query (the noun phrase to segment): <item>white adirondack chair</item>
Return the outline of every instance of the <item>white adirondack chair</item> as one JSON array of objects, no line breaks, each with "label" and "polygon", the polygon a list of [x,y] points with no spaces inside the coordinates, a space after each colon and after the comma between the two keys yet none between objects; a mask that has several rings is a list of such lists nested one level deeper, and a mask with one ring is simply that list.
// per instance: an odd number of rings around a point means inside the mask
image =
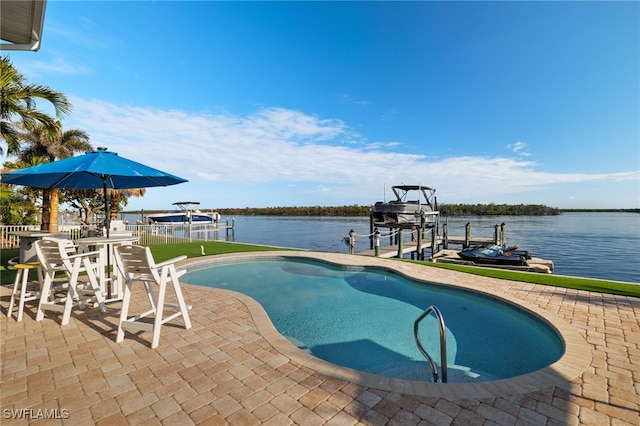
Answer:
[{"label": "white adirondack chair", "polygon": [[[159,344],[161,325],[173,319],[182,316],[186,329],[192,328],[188,311],[191,307],[186,304],[180,288],[179,277],[184,274],[185,270],[177,270],[174,263],[187,257],[182,256],[156,264],[149,248],[130,244],[115,246],[117,264],[124,278],[125,283],[121,314],[116,339],[118,343],[124,339],[125,329],[132,330],[153,331],[151,347],[156,348]],[[128,318],[131,297],[135,282],[143,282],[151,309]],[[177,304],[165,302],[166,298],[166,290],[169,282],[173,288],[177,300]],[[164,318],[164,310],[168,307],[176,311]],[[153,314],[153,322],[144,322],[139,320]],[[157,296],[153,288],[157,284],[158,290]]]},{"label": "white adirondack chair", "polygon": [[[102,312],[106,312],[105,301],[98,279],[99,268],[104,268],[98,252],[76,253],[72,240],[44,239],[35,242],[37,257],[42,266],[44,278],[38,310],[35,321],[40,321],[45,317],[45,311],[63,312],[61,325],[68,325],[72,308],[77,306],[83,309],[88,304],[98,303]],[[55,296],[59,289],[54,287],[57,272],[65,272],[67,282],[64,297]],[[87,272],[88,282],[83,282],[78,279],[81,272]]]}]

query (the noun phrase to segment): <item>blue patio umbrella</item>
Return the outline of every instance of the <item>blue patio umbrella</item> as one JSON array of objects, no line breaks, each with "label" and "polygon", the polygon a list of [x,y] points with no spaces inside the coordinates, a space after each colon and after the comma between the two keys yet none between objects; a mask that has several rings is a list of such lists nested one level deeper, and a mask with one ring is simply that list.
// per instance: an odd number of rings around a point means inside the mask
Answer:
[{"label": "blue patio umbrella", "polygon": [[1,183],[47,189],[55,188],[62,189],[103,189],[105,201],[105,210],[107,237],[109,236],[109,207],[107,189],[127,189],[166,186],[187,182],[187,180],[119,156],[114,152],[110,152],[103,148],[99,148],[95,151],[89,151],[83,155],[71,157],[64,159],[2,174]]},{"label": "blue patio umbrella", "polygon": [[[109,237],[110,220],[109,215],[109,203],[107,189],[127,189],[166,186],[187,182],[187,180],[121,157],[116,153],[107,151],[106,148],[98,148],[97,151],[89,151],[83,155],[71,157],[61,160],[1,174],[1,183],[47,189],[55,188],[62,189],[103,189],[105,208],[106,236]],[[109,268],[110,261],[108,253],[107,258],[107,267]],[[111,298],[111,287],[108,291],[108,297]]]}]

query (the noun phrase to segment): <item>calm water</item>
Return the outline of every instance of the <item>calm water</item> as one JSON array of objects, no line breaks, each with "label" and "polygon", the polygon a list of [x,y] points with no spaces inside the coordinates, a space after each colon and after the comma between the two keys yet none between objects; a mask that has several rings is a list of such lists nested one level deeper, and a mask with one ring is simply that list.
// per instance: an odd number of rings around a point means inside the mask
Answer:
[{"label": "calm water", "polygon": [[[472,228],[472,235],[478,237],[492,237],[494,225],[505,222],[507,231],[507,243],[530,251],[536,257],[553,260],[556,274],[615,280],[640,283],[640,214],[632,213],[564,213],[557,216],[528,216],[466,217],[442,218],[448,225],[450,235],[464,236],[464,225],[469,222]],[[346,253],[348,249],[343,240],[352,228],[359,235],[367,235],[369,231],[369,217],[340,217],[336,218],[306,217],[236,216],[234,241],[238,242]],[[356,252],[369,249],[369,238],[356,236]],[[131,214],[127,219],[134,222],[140,216]],[[388,245],[388,239],[382,239],[381,244]]]}]

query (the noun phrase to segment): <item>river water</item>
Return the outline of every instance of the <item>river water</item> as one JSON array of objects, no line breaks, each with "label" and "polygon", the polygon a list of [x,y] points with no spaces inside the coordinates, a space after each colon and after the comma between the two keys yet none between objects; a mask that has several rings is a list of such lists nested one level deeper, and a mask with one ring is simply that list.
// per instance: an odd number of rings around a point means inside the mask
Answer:
[{"label": "river water", "polygon": [[[470,223],[472,236],[492,238],[495,224],[506,223],[506,237],[508,246],[518,244],[521,248],[530,251],[534,257],[553,260],[556,274],[640,283],[640,213],[565,213],[556,216],[496,216],[442,217],[441,221],[447,224],[450,236],[464,236],[465,223]],[[273,216],[236,216],[233,240],[237,242],[335,252],[348,253],[348,247],[343,240],[352,228],[356,234],[356,251],[369,250],[369,217],[305,217]],[[126,219],[134,223],[140,215],[127,215]],[[387,238],[382,240],[381,245],[390,244]]]}]

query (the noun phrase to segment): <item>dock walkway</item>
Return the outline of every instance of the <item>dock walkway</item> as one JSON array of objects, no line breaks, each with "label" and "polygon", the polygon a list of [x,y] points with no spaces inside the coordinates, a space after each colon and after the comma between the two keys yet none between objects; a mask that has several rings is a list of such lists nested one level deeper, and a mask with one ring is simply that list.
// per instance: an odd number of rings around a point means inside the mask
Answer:
[{"label": "dock walkway", "polygon": [[[389,258],[398,257],[399,246],[396,244],[388,246],[379,246],[379,257],[384,258]],[[413,252],[417,252],[417,241],[413,241],[409,242],[403,242],[402,255]],[[375,249],[372,249],[357,253],[358,255],[371,256],[375,256]],[[420,245],[422,250],[431,248],[431,242],[427,240],[427,242]]]},{"label": "dock walkway", "polygon": [[[420,249],[418,249],[416,240],[412,241],[403,241],[402,255],[413,252],[421,251],[426,249],[430,250],[432,246],[431,239],[426,237],[422,242]],[[380,246],[379,249],[379,257],[386,258],[398,257],[399,244],[390,244],[392,245]],[[496,242],[491,238],[474,238],[470,240],[470,244],[472,245],[492,243]],[[465,237],[449,237],[447,241],[448,244],[457,245],[464,245],[466,241]],[[447,246],[443,238],[436,238],[436,251],[439,251],[439,248]],[[370,256],[375,256],[375,249],[371,249],[356,253],[359,255]]]}]

